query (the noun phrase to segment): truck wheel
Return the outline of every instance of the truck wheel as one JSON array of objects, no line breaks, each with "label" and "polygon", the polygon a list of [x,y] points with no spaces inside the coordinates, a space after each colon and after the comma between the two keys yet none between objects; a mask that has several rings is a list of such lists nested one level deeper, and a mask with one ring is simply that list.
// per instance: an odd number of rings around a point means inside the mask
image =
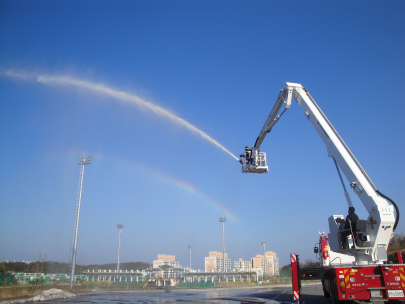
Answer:
[{"label": "truck wheel", "polygon": [[329,290],[328,292],[325,287],[325,282],[322,278],[321,282],[322,280],[322,284],[324,296],[326,298],[330,298],[331,294],[330,296]]},{"label": "truck wheel", "polygon": [[332,303],[335,304],[348,304],[353,302],[351,301],[343,301],[339,300],[338,295],[337,289],[337,284],[335,279],[333,280],[331,280],[330,283],[331,284],[330,289],[331,293],[330,296],[332,299]]},{"label": "truck wheel", "polygon": [[323,289],[324,297],[326,298],[330,298],[331,296],[329,292],[324,288]]}]

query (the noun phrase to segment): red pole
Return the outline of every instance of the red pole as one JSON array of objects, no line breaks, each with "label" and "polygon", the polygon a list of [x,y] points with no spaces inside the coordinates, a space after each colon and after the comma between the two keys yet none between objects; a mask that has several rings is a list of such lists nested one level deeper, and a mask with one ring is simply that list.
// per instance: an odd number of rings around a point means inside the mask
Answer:
[{"label": "red pole", "polygon": [[401,252],[397,252],[398,264],[403,264],[403,261]]},{"label": "red pole", "polygon": [[295,254],[291,254],[291,263],[292,275],[292,279],[293,295],[295,301],[296,299],[298,304],[299,302],[299,285],[298,270],[297,263],[298,255]]}]

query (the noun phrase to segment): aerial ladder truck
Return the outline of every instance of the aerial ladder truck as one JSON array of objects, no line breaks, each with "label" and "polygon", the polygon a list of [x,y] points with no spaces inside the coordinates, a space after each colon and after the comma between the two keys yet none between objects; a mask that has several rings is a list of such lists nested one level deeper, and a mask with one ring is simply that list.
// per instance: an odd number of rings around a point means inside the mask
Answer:
[{"label": "aerial ladder truck", "polygon": [[305,115],[326,145],[328,156],[333,159],[343,187],[348,206],[354,207],[340,172],[341,170],[349,182],[349,186],[359,198],[369,214],[366,220],[357,220],[356,231],[350,230],[346,247],[342,246],[342,238],[346,237],[344,228],[347,220],[351,228],[351,222],[342,215],[333,215],[328,218],[329,234],[320,233],[319,240],[314,249],[320,262],[320,268],[307,269],[299,267],[298,255],[291,254],[293,290],[294,299],[299,303],[301,280],[321,279],[325,298],[332,298],[333,303],[356,300],[367,301],[384,301],[388,303],[405,303],[405,267],[403,263],[401,254],[397,252],[398,264],[388,264],[387,249],[390,241],[393,236],[399,220],[399,211],[396,203],[380,192],[308,91],[301,84],[293,83],[286,83],[284,89],[280,91],[275,104],[252,148],[245,147],[245,152],[239,156],[243,173],[268,173],[267,161],[265,152],[260,152],[260,147],[264,139],[285,112],[290,108],[293,97],[302,108]]}]

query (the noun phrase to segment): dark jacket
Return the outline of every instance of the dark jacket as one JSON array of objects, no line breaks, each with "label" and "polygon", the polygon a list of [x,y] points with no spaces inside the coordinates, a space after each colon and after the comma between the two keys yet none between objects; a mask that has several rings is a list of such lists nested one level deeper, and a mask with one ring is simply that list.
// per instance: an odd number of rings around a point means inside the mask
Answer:
[{"label": "dark jacket", "polygon": [[[357,226],[357,220],[359,219],[357,215],[353,212],[349,214],[348,214],[346,218],[346,219],[350,220],[351,224],[352,233],[355,234],[355,233]],[[350,225],[349,221],[346,220],[345,227],[345,229],[350,229]]]}]

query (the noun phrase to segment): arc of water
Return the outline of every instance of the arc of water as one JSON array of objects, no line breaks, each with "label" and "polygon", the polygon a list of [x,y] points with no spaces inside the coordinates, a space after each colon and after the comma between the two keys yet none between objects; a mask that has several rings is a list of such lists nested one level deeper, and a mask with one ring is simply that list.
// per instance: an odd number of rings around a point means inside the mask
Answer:
[{"label": "arc of water", "polygon": [[71,85],[87,89],[91,91],[107,95],[115,99],[135,104],[141,107],[147,108],[156,114],[167,118],[173,122],[190,130],[227,153],[235,159],[239,159],[217,141],[207,134],[184,119],[179,117],[167,110],[153,103],[133,94],[115,89],[102,84],[98,84],[79,79],[62,76],[37,76],[37,81],[43,83],[48,84],[55,83],[65,85]]}]

